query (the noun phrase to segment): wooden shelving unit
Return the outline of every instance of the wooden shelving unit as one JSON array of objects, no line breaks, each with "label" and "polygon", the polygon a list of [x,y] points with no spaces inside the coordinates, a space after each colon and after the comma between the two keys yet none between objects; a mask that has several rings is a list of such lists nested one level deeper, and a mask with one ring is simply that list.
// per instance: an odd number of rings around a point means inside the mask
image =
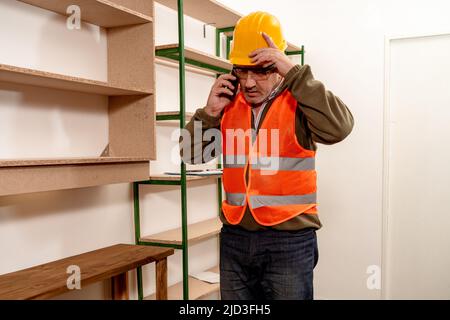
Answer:
[{"label": "wooden shelving unit", "polygon": [[[205,298],[214,293],[218,293],[220,289],[220,283],[215,283],[211,284],[197,279],[189,275],[189,286],[190,290],[189,295],[192,300],[197,300]],[[168,287],[168,300],[183,300],[183,285],[182,281]],[[217,266],[207,270],[208,271],[216,273],[219,273],[219,266]],[[147,300],[155,300],[157,295],[153,294],[143,299]]]},{"label": "wooden shelving unit", "polygon": [[18,0],[24,3],[64,15],[70,5],[80,6],[82,20],[106,28],[108,68],[108,81],[104,82],[15,66],[0,64],[0,83],[10,83],[23,86],[32,86],[106,96],[108,97],[109,141],[104,150],[99,150],[97,158],[31,159],[0,159],[0,196],[25,193],[86,187],[115,183],[125,183],[149,179],[149,161],[156,158],[155,136],[154,77],[154,49],[153,1],[137,0]]},{"label": "wooden shelving unit", "polygon": [[[189,234],[188,237],[188,245],[193,245],[200,242],[215,236],[219,234],[222,224],[219,217],[211,219],[188,225]],[[165,244],[182,245],[182,228],[177,228],[171,230],[148,236],[141,237],[141,241],[145,242]]]},{"label": "wooden shelving unit", "polygon": [[30,0],[17,0],[19,1],[57,13],[65,15],[68,7],[72,5],[78,5],[82,10],[82,20],[86,22],[106,28],[111,28],[116,27],[127,26],[152,22],[152,7],[151,1],[139,1],[117,0]]}]

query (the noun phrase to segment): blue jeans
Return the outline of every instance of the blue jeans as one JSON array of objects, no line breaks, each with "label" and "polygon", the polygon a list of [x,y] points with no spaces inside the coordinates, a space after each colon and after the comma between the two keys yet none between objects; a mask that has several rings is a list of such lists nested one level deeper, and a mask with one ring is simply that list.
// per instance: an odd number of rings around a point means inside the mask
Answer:
[{"label": "blue jeans", "polygon": [[316,233],[314,229],[305,229],[297,231],[283,231],[273,230],[247,231],[239,227],[224,225],[221,230],[220,241],[220,283],[221,299],[226,300],[313,300],[313,270],[318,260],[318,251]]}]

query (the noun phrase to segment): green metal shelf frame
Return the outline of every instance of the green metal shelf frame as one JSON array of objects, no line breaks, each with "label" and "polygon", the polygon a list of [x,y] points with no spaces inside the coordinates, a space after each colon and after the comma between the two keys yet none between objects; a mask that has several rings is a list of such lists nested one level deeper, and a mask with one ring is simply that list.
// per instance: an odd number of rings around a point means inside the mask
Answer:
[{"label": "green metal shelf frame", "polygon": [[[231,70],[226,69],[205,63],[191,59],[187,58],[185,58],[185,60],[186,64],[187,64],[210,70],[219,73],[229,73]],[[156,56],[167,58],[175,61],[179,61],[180,59],[179,52],[179,48],[170,48],[166,49],[162,49],[156,50]]]},{"label": "green metal shelf frame", "polygon": [[180,114],[176,114],[174,115],[157,115],[156,118],[157,121],[166,121],[175,120],[179,120],[181,119]]},{"label": "green metal shelf frame", "polygon": [[[167,247],[182,250],[183,286],[183,300],[189,300],[188,244],[187,223],[187,187],[186,164],[181,160],[180,171],[180,180],[160,180],[156,179],[152,180],[135,182],[133,184],[134,212],[135,236],[135,243],[141,245]],[[152,185],[181,186],[181,197],[182,239],[181,244],[170,244],[157,242],[141,241],[140,218],[140,208],[139,185]],[[218,77],[221,73],[228,73],[232,71],[198,61],[185,58],[184,17],[183,0],[177,0],[178,10],[178,34],[179,40],[177,48],[173,48],[156,50],[156,56],[167,58],[179,62],[179,84],[180,104],[179,113],[172,115],[163,115],[155,117],[157,121],[179,120],[180,129],[184,129],[186,122],[186,88],[185,84],[186,76],[186,72],[185,68],[186,64],[206,69],[216,73]],[[221,57],[221,34],[234,31],[234,26],[225,28],[220,28],[216,29],[216,56]],[[138,300],[143,300],[143,282],[142,267],[138,267],[137,270]],[[219,213],[220,215],[223,195],[222,192],[222,178],[217,176],[217,188]],[[305,53],[303,45],[301,51],[286,51],[286,55],[301,55],[301,63],[303,66]],[[227,35],[226,52],[227,60],[231,49],[231,43],[233,36]],[[220,156],[219,158],[218,168],[221,168]]]},{"label": "green metal shelf frame", "polygon": [[[182,160],[180,167],[180,180],[171,181],[163,180],[154,180],[135,182],[133,184],[134,208],[135,236],[135,240],[136,244],[143,245],[167,247],[182,250],[183,280],[183,300],[189,300],[189,282],[188,261],[187,206],[187,188],[186,165]],[[181,245],[155,242],[141,241],[140,222],[139,185],[154,185],[181,186],[181,195],[182,241]],[[187,64],[210,70],[216,73],[227,73],[232,71],[191,59],[185,58],[184,23],[184,19],[183,0],[178,0],[178,30],[179,40],[177,48],[156,50],[156,56],[164,57],[179,62],[179,82],[180,104],[179,113],[174,115],[163,115],[155,117],[157,121],[179,120],[181,130],[185,127],[186,121],[185,113],[186,107],[185,78],[186,80],[185,65]],[[138,292],[138,296],[139,300],[143,300],[143,283],[142,268],[138,268],[137,272]],[[217,181],[218,202],[220,215],[222,200],[222,179],[218,176]],[[219,163],[218,167],[221,167]]]}]

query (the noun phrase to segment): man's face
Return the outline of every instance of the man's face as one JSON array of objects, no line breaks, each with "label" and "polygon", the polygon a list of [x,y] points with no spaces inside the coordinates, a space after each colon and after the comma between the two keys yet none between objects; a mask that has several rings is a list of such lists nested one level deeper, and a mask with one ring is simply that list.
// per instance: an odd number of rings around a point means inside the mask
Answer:
[{"label": "man's face", "polygon": [[247,102],[251,104],[256,105],[261,104],[270,94],[275,87],[280,81],[280,77],[278,73],[274,72],[273,66],[271,66],[264,68],[261,66],[253,67],[235,66],[235,74],[238,76],[241,87],[241,90]]}]

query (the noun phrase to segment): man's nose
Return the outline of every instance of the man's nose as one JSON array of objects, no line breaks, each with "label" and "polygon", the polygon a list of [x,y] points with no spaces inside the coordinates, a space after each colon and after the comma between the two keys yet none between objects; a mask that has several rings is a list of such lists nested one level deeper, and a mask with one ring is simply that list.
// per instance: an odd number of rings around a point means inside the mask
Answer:
[{"label": "man's nose", "polygon": [[255,86],[256,85],[256,81],[254,80],[252,75],[251,72],[248,72],[246,81],[245,82],[245,87],[247,88],[251,88]]}]

